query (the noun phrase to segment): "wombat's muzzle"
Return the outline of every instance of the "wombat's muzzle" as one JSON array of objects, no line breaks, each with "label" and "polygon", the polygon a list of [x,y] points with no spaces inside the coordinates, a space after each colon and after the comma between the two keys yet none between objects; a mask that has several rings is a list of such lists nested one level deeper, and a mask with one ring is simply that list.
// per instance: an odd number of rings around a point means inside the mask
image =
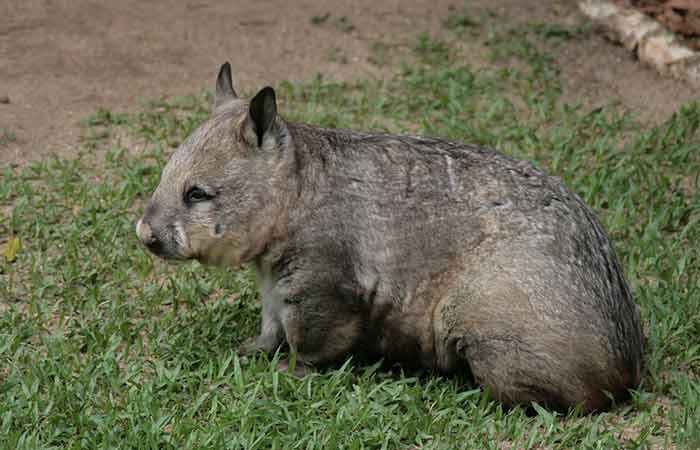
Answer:
[{"label": "wombat's muzzle", "polygon": [[136,232],[142,244],[148,248],[151,252],[159,256],[164,256],[164,247],[162,241],[156,238],[152,230],[151,226],[147,223],[141,217],[136,225]]}]

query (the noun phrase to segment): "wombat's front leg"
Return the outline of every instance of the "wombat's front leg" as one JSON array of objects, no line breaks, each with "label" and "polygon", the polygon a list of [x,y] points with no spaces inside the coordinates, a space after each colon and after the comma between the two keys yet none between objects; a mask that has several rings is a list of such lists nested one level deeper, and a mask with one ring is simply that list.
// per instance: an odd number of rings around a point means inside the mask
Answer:
[{"label": "wombat's front leg", "polygon": [[265,353],[270,353],[276,350],[281,343],[281,340],[276,338],[274,335],[268,335],[263,334],[246,339],[237,349],[240,356],[245,356],[260,352]]},{"label": "wombat's front leg", "polygon": [[261,334],[255,337],[250,338],[243,343],[238,349],[239,355],[249,355],[258,352],[270,353],[274,351],[281,345],[284,338],[284,331],[279,320],[278,312],[278,308],[268,300],[263,298],[262,319]]}]

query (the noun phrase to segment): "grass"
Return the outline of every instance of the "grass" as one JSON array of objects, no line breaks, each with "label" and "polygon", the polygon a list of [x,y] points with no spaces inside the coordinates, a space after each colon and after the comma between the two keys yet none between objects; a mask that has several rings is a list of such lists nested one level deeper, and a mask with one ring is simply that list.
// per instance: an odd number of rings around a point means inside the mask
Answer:
[{"label": "grass", "polygon": [[[438,135],[491,146],[532,161],[560,177],[599,213],[616,247],[641,309],[647,337],[643,383],[633,400],[606,413],[556,415],[537,407],[533,417],[520,408],[506,410],[463,380],[430,375],[418,378],[347,363],[338,369],[297,379],[275,370],[279,355],[257,357],[243,366],[234,348],[257,330],[261,311],[250,273],[204,268],[195,263],[173,266],[153,259],[138,246],[133,225],[158,180],[159,172],[173,148],[207,116],[209,98],[205,95],[146,103],[138,114],[121,114],[102,110],[87,121],[86,155],[79,159],[42,161],[21,169],[3,168],[0,177],[0,246],[22,242],[14,262],[0,256],[0,449],[261,449],[324,448],[381,449],[700,448],[700,153],[700,104],[689,102],[663,123],[651,128],[640,125],[630,113],[612,106],[593,110],[561,102],[559,71],[547,50],[563,39],[586,38],[577,30],[537,25],[487,32],[494,68],[479,71],[462,64],[454,44],[464,35],[458,32],[439,40],[421,34],[402,74],[387,82],[333,83],[320,78],[304,84],[281,83],[278,87],[281,109],[289,118],[323,125]],[[145,150],[135,155],[109,137],[117,132],[143,144]],[[454,27],[474,26],[462,17]],[[516,70],[503,62],[517,60]]]},{"label": "grass", "polygon": [[16,136],[15,132],[9,129],[4,128],[0,128],[0,146],[8,144],[16,141]]},{"label": "grass", "polygon": [[380,41],[374,41],[370,46],[370,51],[372,53],[368,56],[367,61],[379,67],[385,66],[390,63],[391,55],[391,51],[393,46],[384,42]]},{"label": "grass", "polygon": [[347,16],[333,17],[330,12],[324,13],[326,14],[312,16],[310,20],[311,24],[319,26],[324,24],[329,23],[338,30],[344,33],[349,33],[355,30],[355,26]]}]

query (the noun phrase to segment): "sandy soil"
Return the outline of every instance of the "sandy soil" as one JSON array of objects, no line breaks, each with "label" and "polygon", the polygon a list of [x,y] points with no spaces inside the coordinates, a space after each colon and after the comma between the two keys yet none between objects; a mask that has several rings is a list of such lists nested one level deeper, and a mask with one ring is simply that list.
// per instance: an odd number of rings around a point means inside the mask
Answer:
[{"label": "sandy soil", "polygon": [[[79,121],[102,107],[119,110],[137,109],[139,100],[195,93],[211,87],[220,63],[231,60],[237,90],[247,92],[283,79],[297,80],[308,79],[319,73],[328,78],[345,79],[392,76],[393,66],[379,67],[369,61],[373,44],[380,41],[398,51],[406,50],[419,32],[440,33],[451,6],[463,7],[461,0],[298,0],[291,2],[276,0],[154,0],[150,1],[124,0],[112,2],[89,0],[1,0],[0,11],[0,132],[7,130],[16,136],[14,142],[0,142],[0,166],[18,165],[54,154],[65,155],[75,154],[81,130]],[[564,66],[565,98],[595,106],[616,99],[650,122],[660,121],[696,93],[683,83],[662,77],[638,64],[626,51],[594,35],[590,40],[575,40],[557,50],[555,56]],[[572,0],[475,0],[468,3],[470,9],[490,8],[507,21],[543,22],[555,18],[576,25],[585,21]],[[476,66],[486,64],[481,39],[467,45],[466,58]],[[322,24],[313,24],[312,17],[332,14]]]}]

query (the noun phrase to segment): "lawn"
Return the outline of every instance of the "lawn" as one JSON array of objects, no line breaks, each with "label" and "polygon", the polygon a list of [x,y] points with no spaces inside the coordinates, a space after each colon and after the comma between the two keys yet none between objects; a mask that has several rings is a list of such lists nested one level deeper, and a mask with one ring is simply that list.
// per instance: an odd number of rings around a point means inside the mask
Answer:
[{"label": "lawn", "polygon": [[342,367],[298,379],[275,370],[280,355],[256,357],[244,363],[236,353],[237,345],[257,331],[260,312],[257,290],[250,272],[205,268],[194,262],[175,266],[153,259],[137,242],[134,226],[169,154],[207,115],[211,94],[146,102],[136,114],[101,110],[86,120],[82,157],[38,162],[25,168],[2,168],[0,179],[0,448],[6,449],[359,449],[700,448],[700,103],[690,102],[655,128],[637,122],[634,113],[611,105],[595,109],[562,101],[560,70],[546,50],[568,39],[585,39],[590,30],[535,24],[494,32],[487,30],[492,67],[478,70],[461,63],[459,44],[474,25],[456,18],[445,24],[452,31],[444,41],[420,34],[400,74],[391,80],[337,83],[320,78],[304,83],[281,82],[277,87],[281,113],[289,119],[327,126],[442,136],[490,146],[531,161],[564,181],[598,212],[610,234],[641,309],[646,338],[643,384],[630,401],[601,414],[554,414],[536,406],[530,416],[521,408],[506,410],[466,380],[430,374],[420,376],[346,362]]}]

